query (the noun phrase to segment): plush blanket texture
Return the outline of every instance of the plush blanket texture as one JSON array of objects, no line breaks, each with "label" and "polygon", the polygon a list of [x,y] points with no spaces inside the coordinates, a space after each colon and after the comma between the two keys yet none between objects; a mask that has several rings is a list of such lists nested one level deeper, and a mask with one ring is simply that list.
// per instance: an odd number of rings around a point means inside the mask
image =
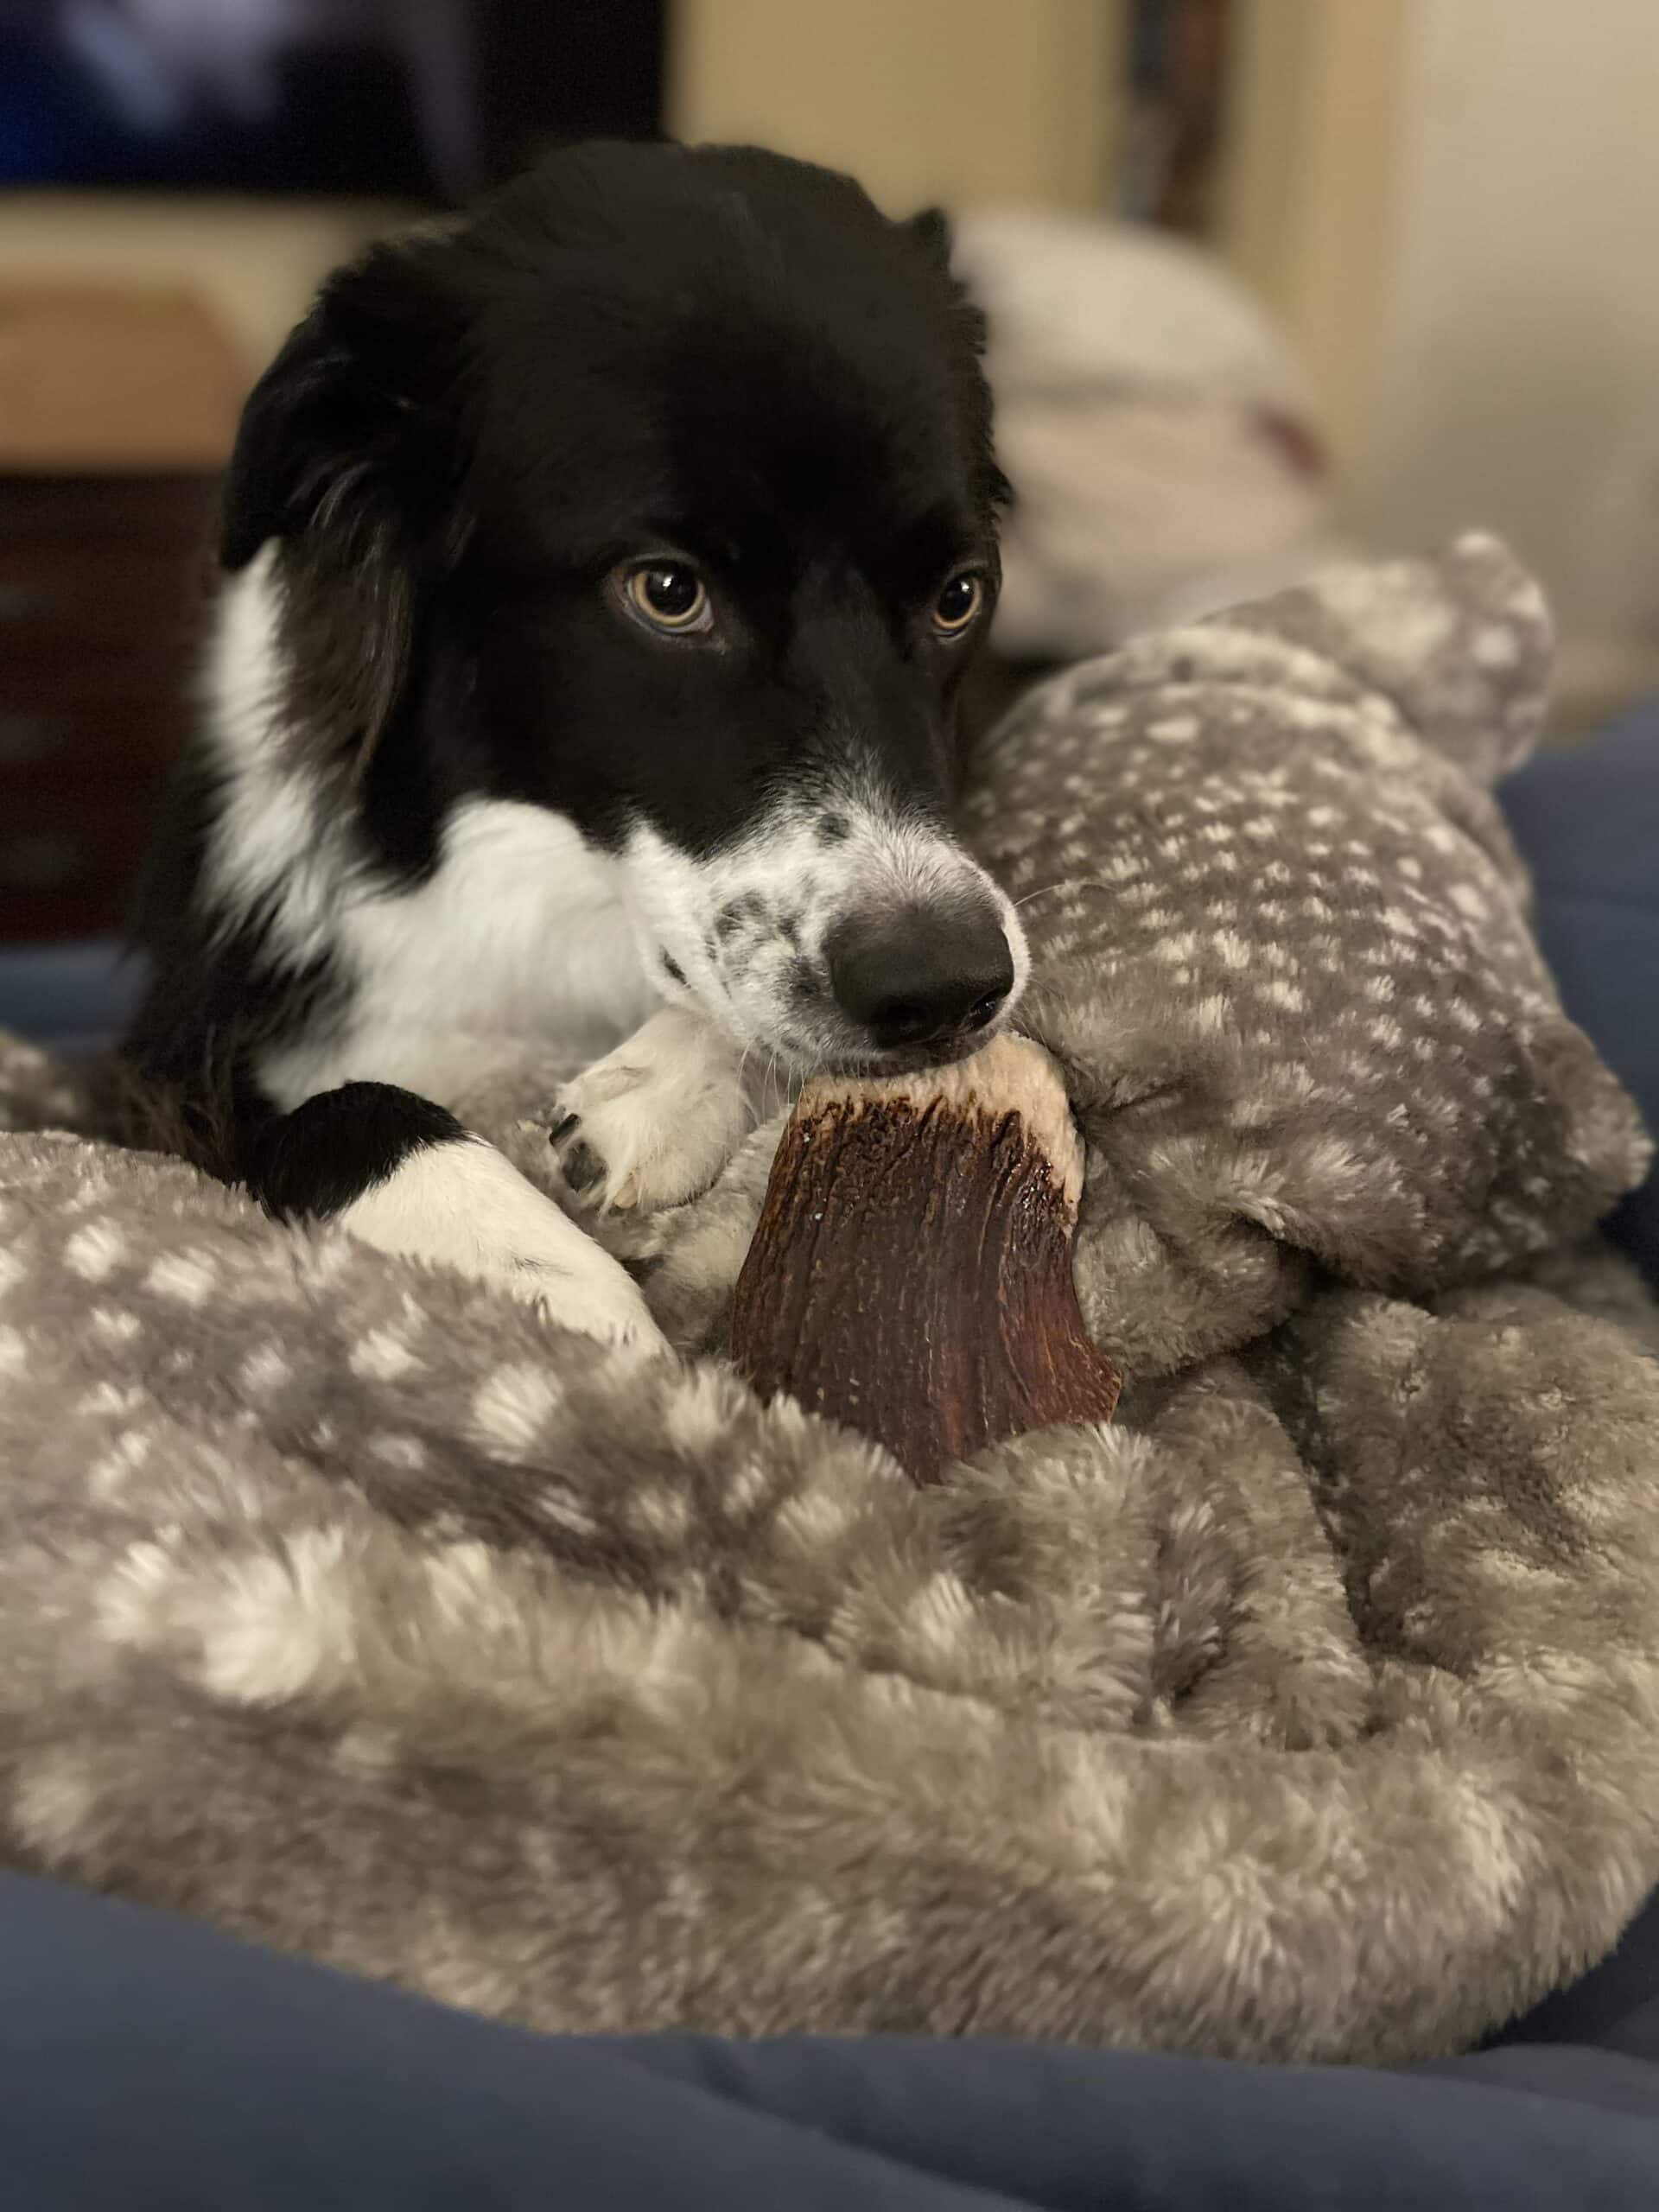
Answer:
[{"label": "plush blanket texture", "polygon": [[[326,1234],[302,1239],[183,1166],[102,1141],[96,1100],[72,1071],[15,1046],[0,1057],[0,1842],[14,1863],[184,1910],[274,1944],[546,2028],[989,2033],[1294,2059],[1401,2060],[1459,2048],[1600,1953],[1659,1875],[1659,1332],[1644,1293],[1585,1240],[1647,1156],[1634,1109],[1560,1010],[1526,926],[1527,890],[1489,793],[1535,727],[1548,652],[1542,607],[1501,547],[1468,539],[1437,563],[1359,570],[1080,668],[1033,695],[987,748],[969,803],[974,841],[1025,905],[1037,974],[1021,1021],[1062,1066],[1087,1147],[1077,1276],[1089,1324],[1133,1382],[1111,1428],[1024,1437],[920,1493],[875,1449],[780,1403],[764,1409],[718,1363],[723,1316],[776,1135],[762,1131],[709,1196],[625,1237],[689,1363],[604,1354],[495,1295]],[[545,1140],[522,1126],[500,1134],[532,1169]]]}]

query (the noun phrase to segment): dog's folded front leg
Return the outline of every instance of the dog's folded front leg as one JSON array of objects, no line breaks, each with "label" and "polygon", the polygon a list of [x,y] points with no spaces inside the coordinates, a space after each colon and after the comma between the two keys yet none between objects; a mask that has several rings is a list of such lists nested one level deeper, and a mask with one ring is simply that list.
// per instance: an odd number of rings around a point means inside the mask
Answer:
[{"label": "dog's folded front leg", "polygon": [[245,1180],[253,1196],[279,1221],[335,1224],[384,1252],[443,1265],[541,1306],[558,1325],[600,1338],[658,1346],[664,1342],[630,1276],[550,1198],[534,1188],[499,1150],[472,1133],[444,1109],[394,1085],[354,1082],[315,1096],[260,1133],[245,1163]]},{"label": "dog's folded front leg", "polygon": [[631,1037],[558,1091],[550,1139],[567,1188],[595,1208],[649,1211],[684,1202],[711,1185],[756,1122],[755,1102],[746,1088],[739,1048],[704,1015],[669,1007],[651,1016]]}]

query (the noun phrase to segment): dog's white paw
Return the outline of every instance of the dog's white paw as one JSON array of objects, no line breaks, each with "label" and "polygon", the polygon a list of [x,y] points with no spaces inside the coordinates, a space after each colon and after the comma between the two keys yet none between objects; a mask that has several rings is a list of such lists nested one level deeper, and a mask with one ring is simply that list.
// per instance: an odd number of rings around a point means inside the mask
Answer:
[{"label": "dog's white paw", "polygon": [[588,1239],[582,1252],[556,1255],[518,1249],[505,1256],[505,1267],[493,1278],[516,1297],[535,1303],[556,1325],[614,1344],[644,1351],[666,1350],[666,1340],[650,1314],[639,1287],[612,1255]]},{"label": "dog's white paw", "polygon": [[740,1080],[733,1046],[701,1016],[672,1007],[652,1016],[632,1037],[561,1090],[555,1103],[549,1139],[565,1186],[588,1207],[646,1212],[684,1202],[709,1187],[724,1167],[752,1127],[753,1115]]},{"label": "dog's white paw", "polygon": [[382,1251],[448,1266],[542,1308],[556,1325],[605,1340],[646,1351],[667,1348],[637,1286],[623,1268],[550,1199],[531,1185],[499,1152],[476,1138],[419,1150],[335,1217],[340,1226]]}]

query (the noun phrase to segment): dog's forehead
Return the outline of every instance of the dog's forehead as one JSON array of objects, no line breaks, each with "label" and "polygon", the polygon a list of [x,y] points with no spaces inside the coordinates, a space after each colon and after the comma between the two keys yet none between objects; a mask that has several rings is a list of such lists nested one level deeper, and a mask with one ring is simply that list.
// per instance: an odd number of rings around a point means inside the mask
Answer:
[{"label": "dog's forehead", "polygon": [[644,524],[695,540],[687,549],[752,550],[799,537],[895,548],[915,535],[963,541],[987,532],[990,520],[974,423],[938,350],[851,347],[819,321],[721,322],[715,312],[623,324],[613,316],[583,335],[567,316],[543,348],[513,362],[495,392],[491,500],[556,550],[587,531],[626,536]]},{"label": "dog's forehead", "polygon": [[747,548],[800,534],[893,546],[910,537],[962,541],[988,530],[991,478],[985,397],[969,323],[917,245],[870,213],[861,225],[823,221],[728,195],[704,207],[677,202],[626,237],[556,247],[485,304],[475,355],[481,461],[490,500],[555,550],[571,530],[626,531],[647,518]]},{"label": "dog's forehead", "polygon": [[664,455],[678,497],[690,513],[731,517],[733,528],[752,537],[766,527],[888,541],[934,516],[953,512],[963,530],[976,518],[975,456],[971,435],[944,362],[921,345],[849,345],[840,332],[804,317],[732,332],[717,348],[710,321],[702,321],[671,348],[671,368],[664,405]]}]

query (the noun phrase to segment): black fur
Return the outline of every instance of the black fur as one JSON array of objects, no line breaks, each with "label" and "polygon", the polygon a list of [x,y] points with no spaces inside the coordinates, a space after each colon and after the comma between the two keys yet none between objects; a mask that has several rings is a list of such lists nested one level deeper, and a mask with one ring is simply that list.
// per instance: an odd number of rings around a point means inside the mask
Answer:
[{"label": "black fur", "polygon": [[472,1141],[463,1125],[447,1111],[397,1086],[359,1081],[314,1097],[260,1134],[249,1146],[246,1165],[247,1186],[269,1213],[280,1221],[330,1218],[393,1174],[413,1154],[441,1144]]}]

